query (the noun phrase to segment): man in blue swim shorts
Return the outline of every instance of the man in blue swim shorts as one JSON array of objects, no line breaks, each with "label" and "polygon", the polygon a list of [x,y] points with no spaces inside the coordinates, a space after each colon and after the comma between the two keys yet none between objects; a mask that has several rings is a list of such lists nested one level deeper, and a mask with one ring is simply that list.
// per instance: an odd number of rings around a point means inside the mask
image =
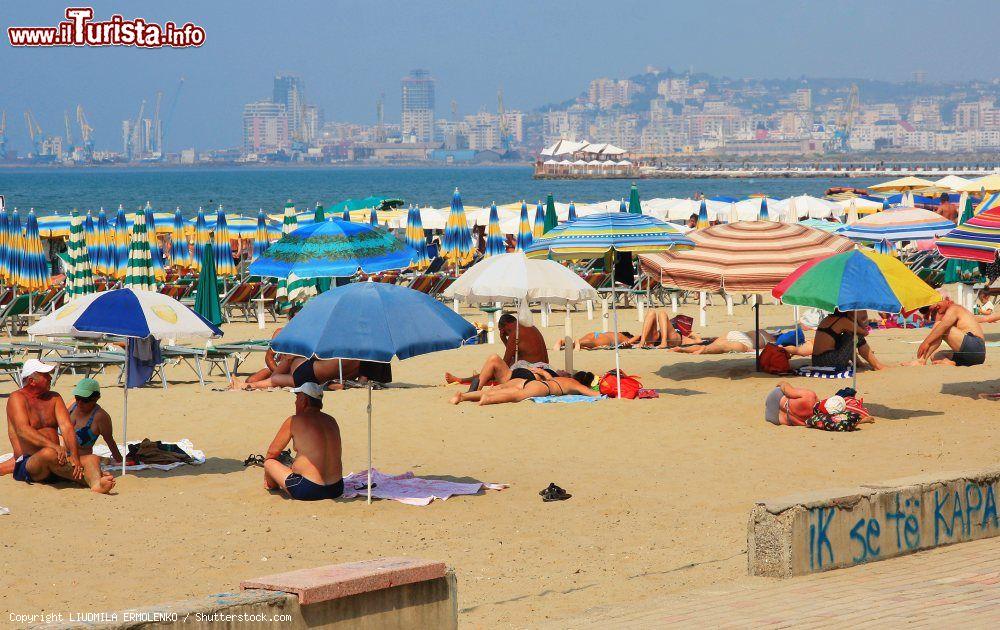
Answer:
[{"label": "man in blue swim shorts", "polygon": [[[295,413],[283,422],[267,451],[264,467],[265,471],[265,488],[269,490],[283,489],[292,499],[308,501],[339,498],[343,493],[342,454],[341,437],[338,424],[332,416],[322,412],[323,400],[323,388],[315,382],[306,382],[292,390],[295,394]],[[277,459],[293,439],[296,456],[290,468]]]}]

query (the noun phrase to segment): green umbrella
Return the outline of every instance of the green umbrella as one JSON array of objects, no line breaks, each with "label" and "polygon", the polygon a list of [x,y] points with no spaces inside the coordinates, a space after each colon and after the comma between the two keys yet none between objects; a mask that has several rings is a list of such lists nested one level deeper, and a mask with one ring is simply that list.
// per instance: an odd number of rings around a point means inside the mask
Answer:
[{"label": "green umbrella", "polygon": [[214,252],[211,244],[204,244],[202,251],[202,261],[198,279],[194,307],[194,311],[213,324],[219,326],[223,321],[219,296]]},{"label": "green umbrella", "polygon": [[558,225],[558,219],[553,196],[550,192],[547,197],[544,221],[543,233],[546,233]]},{"label": "green umbrella", "polygon": [[71,223],[67,253],[68,264],[66,268],[66,293],[70,299],[91,293],[96,292],[96,287],[93,280],[92,267],[85,240],[85,227],[84,218],[74,210],[71,216]]},{"label": "green umbrella", "polygon": [[150,241],[155,239],[155,235],[150,234],[146,220],[146,213],[137,211],[129,245],[126,272],[123,284],[124,287],[152,291],[156,289],[156,281],[154,277],[150,251]]},{"label": "green umbrella", "polygon": [[314,217],[313,222],[318,223],[326,221],[325,212],[323,206],[317,202],[314,211]]},{"label": "green umbrella", "polygon": [[633,183],[630,190],[628,210],[629,213],[642,214],[638,190],[636,185]]}]

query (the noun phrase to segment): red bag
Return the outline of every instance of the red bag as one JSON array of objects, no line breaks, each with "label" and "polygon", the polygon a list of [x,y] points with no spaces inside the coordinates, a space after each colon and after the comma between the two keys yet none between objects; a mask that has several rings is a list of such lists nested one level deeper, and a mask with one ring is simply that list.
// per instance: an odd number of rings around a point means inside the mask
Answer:
[{"label": "red bag", "polygon": [[[620,380],[621,384],[621,398],[635,399],[642,388],[642,384],[635,376],[631,376],[622,372]],[[615,370],[611,370],[602,377],[599,383],[599,392],[611,398],[618,398],[618,381]]]},{"label": "red bag", "polygon": [[783,348],[773,343],[767,343],[761,352],[759,358],[759,366],[760,370],[771,374],[786,374],[791,373],[790,358],[788,352]]},{"label": "red bag", "polygon": [[689,337],[693,329],[693,318],[686,315],[677,315],[671,320],[671,324],[680,335]]}]

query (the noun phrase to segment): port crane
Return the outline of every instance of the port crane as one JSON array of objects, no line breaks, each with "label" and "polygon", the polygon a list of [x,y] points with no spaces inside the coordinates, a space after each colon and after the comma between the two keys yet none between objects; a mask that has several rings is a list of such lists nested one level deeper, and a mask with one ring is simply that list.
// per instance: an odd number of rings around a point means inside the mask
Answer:
[{"label": "port crane", "polygon": [[88,122],[81,104],[78,104],[76,110],[76,118],[80,131],[83,154],[85,160],[91,159],[93,155],[93,142],[92,138],[93,128]]},{"label": "port crane", "polygon": [[150,149],[154,158],[162,157],[162,138],[160,112],[163,91],[157,91],[153,117],[151,127],[152,138],[147,140]]},{"label": "port crane", "polygon": [[43,138],[43,132],[37,120],[31,112],[30,110],[25,110],[24,114],[29,136],[36,156],[40,155],[41,149],[41,145]]},{"label": "port crane", "polygon": [[126,155],[127,159],[134,159],[141,150],[140,142],[141,134],[141,124],[146,102],[145,98],[141,102],[138,114],[132,125],[127,138]]},{"label": "port crane", "polygon": [[503,91],[501,87],[498,91],[498,123],[501,147],[504,155],[510,151],[511,146],[506,117],[503,100]]},{"label": "port crane", "polygon": [[72,129],[68,110],[64,110],[64,121],[66,145],[65,149],[67,153],[71,153],[73,149],[74,143]]},{"label": "port crane", "polygon": [[844,112],[839,121],[839,125],[840,129],[835,133],[835,142],[838,149],[843,150],[847,149],[854,122],[855,117],[860,110],[859,90],[857,84],[852,84],[849,93]]},{"label": "port crane", "polygon": [[6,129],[6,111],[0,111],[0,160],[6,160],[8,155],[6,146],[7,142]]}]

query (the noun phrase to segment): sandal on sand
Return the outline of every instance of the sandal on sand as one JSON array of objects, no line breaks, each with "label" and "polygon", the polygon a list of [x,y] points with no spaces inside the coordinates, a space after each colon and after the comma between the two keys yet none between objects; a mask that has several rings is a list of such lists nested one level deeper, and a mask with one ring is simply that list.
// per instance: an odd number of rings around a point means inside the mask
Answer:
[{"label": "sandal on sand", "polygon": [[567,500],[573,496],[565,491],[565,490],[553,483],[550,483],[548,487],[539,492],[542,497],[543,502],[547,502]]},{"label": "sandal on sand", "polygon": [[263,466],[264,462],[264,456],[260,454],[250,454],[245,460],[243,464],[245,468],[246,467],[253,465]]}]

